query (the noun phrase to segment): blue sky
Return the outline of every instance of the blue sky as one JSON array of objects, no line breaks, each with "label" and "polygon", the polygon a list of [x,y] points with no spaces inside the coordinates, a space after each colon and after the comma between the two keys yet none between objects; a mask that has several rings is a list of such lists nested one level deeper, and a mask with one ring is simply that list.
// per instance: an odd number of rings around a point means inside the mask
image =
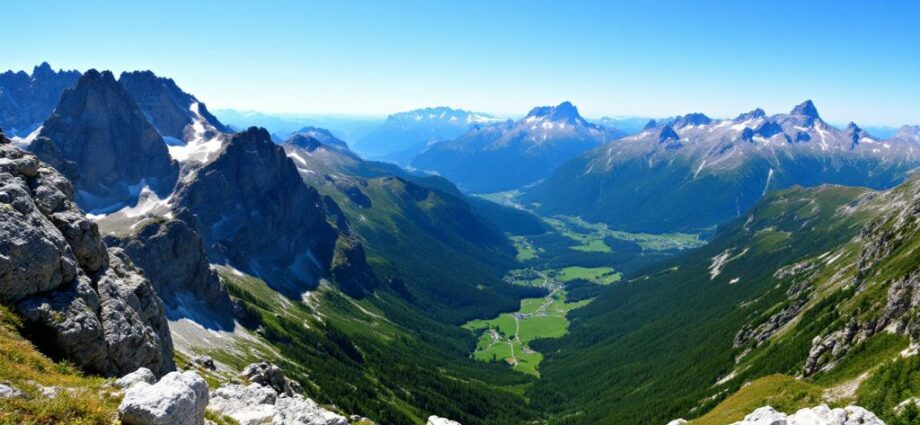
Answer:
[{"label": "blue sky", "polygon": [[649,1],[645,2],[583,1],[345,1],[182,2],[178,1],[29,1],[5,2],[1,69],[27,69],[44,60],[56,68],[129,70],[149,69],[175,80],[214,109],[227,107],[268,112],[382,114],[426,106],[446,105],[502,114],[523,114],[533,106],[572,100],[586,116],[617,115],[662,116],[698,111],[719,117],[732,116],[759,106],[770,112],[788,111],[795,104],[810,97],[828,121],[881,125],[920,124],[920,1]]}]

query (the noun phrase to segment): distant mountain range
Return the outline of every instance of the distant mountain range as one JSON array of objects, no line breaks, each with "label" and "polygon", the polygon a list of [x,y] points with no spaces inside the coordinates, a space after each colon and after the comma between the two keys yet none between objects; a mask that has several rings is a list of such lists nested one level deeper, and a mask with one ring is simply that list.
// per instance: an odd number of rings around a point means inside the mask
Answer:
[{"label": "distant mountain range", "polygon": [[351,141],[360,139],[378,128],[385,121],[385,117],[361,116],[349,116],[314,114],[275,114],[253,111],[242,111],[231,109],[218,109],[213,112],[221,121],[236,130],[241,130],[253,126],[267,128],[272,134],[274,139],[279,143],[289,137],[293,133],[304,127],[314,127],[327,129],[341,139]]},{"label": "distant mountain range", "polygon": [[589,149],[622,136],[622,132],[590,123],[580,116],[576,107],[567,101],[555,106],[538,107],[531,110],[526,117],[518,121],[506,121],[496,125],[476,126],[455,139],[430,143],[411,163],[412,168],[437,173],[455,182],[463,189],[473,192],[494,192],[518,188],[537,181],[547,176],[558,166]]},{"label": "distant mountain range", "polygon": [[639,133],[598,147],[561,166],[553,175],[525,192],[521,199],[544,213],[581,215],[585,220],[605,222],[617,228],[652,232],[699,231],[720,224],[744,213],[769,191],[794,185],[813,186],[827,183],[882,188],[894,186],[920,163],[920,146],[913,137],[916,128],[905,127],[895,138],[880,140],[852,123],[843,130],[824,123],[812,102],[806,101],[787,114],[767,115],[759,109],[739,115],[736,119],[718,120],[696,113],[650,123]]},{"label": "distant mountain range", "polygon": [[81,75],[79,71],[54,71],[48,63],[43,63],[34,68],[31,74],[21,71],[17,72],[7,71],[0,74],[0,126],[10,137],[25,137],[31,133],[49,116],[64,90],[73,86]]},{"label": "distant mountain range", "polygon": [[437,141],[454,139],[474,126],[496,123],[503,120],[487,114],[446,107],[435,107],[414,110],[390,115],[379,128],[357,140],[353,144],[353,149],[365,157],[383,159],[405,165],[429,143]]}]

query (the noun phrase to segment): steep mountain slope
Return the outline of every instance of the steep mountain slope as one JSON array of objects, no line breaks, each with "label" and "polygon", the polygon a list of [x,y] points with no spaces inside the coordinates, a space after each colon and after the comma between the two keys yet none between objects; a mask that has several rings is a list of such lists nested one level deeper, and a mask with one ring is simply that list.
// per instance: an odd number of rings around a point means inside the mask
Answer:
[{"label": "steep mountain slope", "polygon": [[54,71],[47,62],[33,68],[31,75],[23,71],[17,72],[7,71],[0,74],[0,128],[4,129],[10,137],[25,137],[39,127],[44,120],[50,116],[54,108],[58,103],[63,92],[74,85],[81,75],[78,71]]},{"label": "steep mountain slope", "polygon": [[135,203],[140,193],[145,187],[164,197],[172,190],[178,176],[178,165],[172,161],[162,138],[146,119],[136,103],[108,71],[89,70],[79,80],[76,86],[64,92],[53,114],[45,121],[37,138],[27,148],[63,173],[76,187],[76,201],[82,208],[91,212],[110,212]]},{"label": "steep mountain slope", "polygon": [[461,323],[473,317],[487,316],[515,308],[518,301],[528,290],[507,285],[501,279],[506,270],[514,266],[514,249],[500,231],[477,215],[463,196],[449,183],[440,178],[415,176],[391,165],[362,160],[349,151],[342,151],[336,143],[331,147],[310,136],[297,135],[283,145],[289,157],[294,161],[304,181],[335,201],[340,210],[340,220],[346,221],[349,229],[368,249],[369,260],[379,275],[417,309],[443,321]]},{"label": "steep mountain slope", "polygon": [[150,71],[136,71],[122,73],[119,78],[119,82],[138,104],[153,126],[159,131],[162,136],[187,142],[194,133],[194,128],[197,123],[205,127],[212,127],[212,131],[229,132],[228,128],[222,124],[207,110],[206,106],[193,96],[181,90],[172,79],[159,77]]},{"label": "steep mountain slope", "polygon": [[494,192],[518,188],[547,176],[554,169],[570,159],[621,134],[587,122],[578,113],[577,109],[568,101],[557,106],[535,108],[522,120],[481,127],[476,126],[456,139],[429,144],[426,149],[413,160],[411,166],[418,169],[435,172],[457,183],[462,189],[473,192]]},{"label": "steep mountain slope", "polygon": [[353,148],[367,158],[382,158],[404,164],[408,163],[414,155],[422,151],[427,143],[435,141],[452,139],[466,132],[471,126],[492,123],[501,120],[486,114],[445,107],[436,107],[414,110],[390,115],[382,125],[374,131],[353,143]]},{"label": "steep mountain slope", "polygon": [[[724,423],[740,419],[747,411],[738,408],[739,400],[752,400],[755,404],[780,403],[792,410],[825,402],[857,402],[889,420],[897,416],[895,405],[920,392],[914,384],[915,351],[903,351],[912,343],[916,305],[913,278],[917,269],[914,247],[920,242],[916,204],[920,203],[920,180],[913,178],[887,193],[835,186],[773,192],[742,218],[723,228],[709,245],[650,269],[600,295],[595,302],[573,313],[571,335],[541,344],[534,348],[547,353],[542,379],[529,395],[539,406],[561,415],[557,423],[593,423],[602,419],[625,423],[662,423],[677,417],[697,417],[707,412],[732,393],[740,394],[701,418],[699,423]],[[790,375],[784,385],[767,385],[771,374]]]},{"label": "steep mountain slope", "polygon": [[180,89],[172,79],[159,77],[150,71],[137,71],[121,74],[119,82],[137,103],[139,107],[150,122],[161,134],[169,147],[170,155],[179,162],[193,161],[204,162],[219,149],[224,138],[221,133],[226,133],[231,130],[221,123],[210,113],[205,105],[193,96]]},{"label": "steep mountain slope", "polygon": [[565,164],[550,177],[524,194],[522,200],[549,214],[571,214],[626,230],[660,232],[680,230],[695,231],[723,223],[744,213],[770,190],[799,185],[812,186],[827,183],[883,188],[891,187],[901,181],[912,168],[920,164],[920,145],[903,138],[877,140],[853,124],[844,129],[837,129],[823,122],[811,101],[798,105],[791,113],[768,116],[758,109],[731,120],[713,120],[701,114],[691,114],[658,123],[653,121],[640,133],[599,147]]},{"label": "steep mountain slope", "polygon": [[280,147],[271,142],[268,131],[252,128],[234,136],[212,161],[184,179],[177,187],[173,206],[191,211],[199,223],[198,228],[212,262],[231,265],[250,274],[262,277],[276,288],[296,297],[305,290],[313,288],[324,275],[333,257],[337,235],[335,229],[327,222],[319,194],[302,183],[293,163]]}]

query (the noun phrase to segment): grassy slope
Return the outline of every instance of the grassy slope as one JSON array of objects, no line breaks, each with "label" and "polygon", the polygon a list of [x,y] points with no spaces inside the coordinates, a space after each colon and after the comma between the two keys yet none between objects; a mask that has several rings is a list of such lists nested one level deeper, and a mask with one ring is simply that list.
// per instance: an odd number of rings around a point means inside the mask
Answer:
[{"label": "grassy slope", "polygon": [[[54,362],[37,351],[35,347],[21,336],[18,329],[20,325],[19,319],[4,306],[0,305],[0,382],[16,388],[26,394],[24,398],[0,398],[0,424],[109,424],[115,419],[119,398],[110,394],[112,390],[106,387],[106,379],[84,376],[66,363]],[[57,397],[50,399],[42,396],[37,385],[61,388]]]},{"label": "grassy slope", "polygon": [[[451,326],[437,324],[416,313],[397,296],[383,289],[375,296],[356,301],[327,285],[312,293],[306,302],[288,299],[273,291],[261,280],[248,276],[239,276],[226,269],[220,270],[234,298],[241,300],[254,320],[249,324],[263,340],[271,344],[274,360],[303,385],[308,394],[321,403],[335,404],[344,411],[370,417],[379,423],[396,424],[423,423],[428,415],[435,414],[456,418],[466,424],[510,424],[532,415],[519,395],[504,389],[526,384],[530,379],[497,365],[477,362],[467,356],[475,339],[466,332]],[[217,359],[233,357],[233,353],[214,353]]]},{"label": "grassy slope", "polygon": [[[557,423],[593,423],[608,421],[627,424],[663,422],[686,414],[713,395],[712,385],[734,368],[733,337],[743,323],[785,299],[786,283],[778,285],[772,278],[774,270],[797,259],[818,255],[845,242],[857,233],[866,218],[855,215],[835,220],[838,207],[849,203],[864,191],[850,188],[828,187],[815,190],[795,189],[774,194],[752,212],[751,222],[739,221],[722,231],[710,245],[659,265],[640,278],[614,286],[585,308],[572,312],[571,334],[561,339],[540,341],[534,349],[548,354],[543,367],[543,379],[527,394],[539,407],[558,414]],[[726,264],[715,279],[711,279],[710,268],[713,258],[727,251],[736,259]],[[742,383],[737,381],[725,392],[730,393]],[[795,364],[805,361],[801,356]]]}]

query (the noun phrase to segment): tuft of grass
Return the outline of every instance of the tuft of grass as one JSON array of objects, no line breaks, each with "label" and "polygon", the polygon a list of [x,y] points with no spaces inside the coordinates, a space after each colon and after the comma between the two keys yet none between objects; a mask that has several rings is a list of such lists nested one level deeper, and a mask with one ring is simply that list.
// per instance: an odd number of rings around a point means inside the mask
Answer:
[{"label": "tuft of grass", "polygon": [[[0,305],[0,382],[12,386],[25,394],[22,398],[0,398],[0,424],[75,424],[79,425],[110,424],[115,420],[120,397],[107,385],[108,381],[102,378],[84,376],[68,363],[55,362],[42,354],[20,334],[21,322],[6,306]],[[40,387],[57,387],[59,393],[52,400],[40,394]]]}]

